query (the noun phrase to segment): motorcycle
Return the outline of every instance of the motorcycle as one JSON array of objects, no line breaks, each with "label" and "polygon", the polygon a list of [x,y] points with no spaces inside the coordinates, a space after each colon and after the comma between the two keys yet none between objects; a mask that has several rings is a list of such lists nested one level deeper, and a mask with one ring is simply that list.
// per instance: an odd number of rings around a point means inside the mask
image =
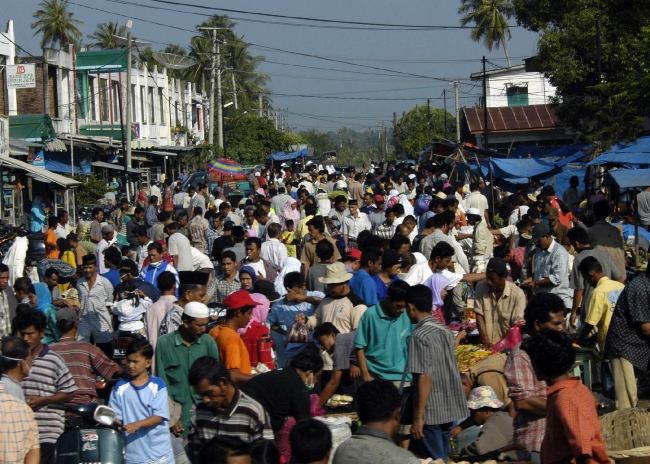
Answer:
[{"label": "motorcycle", "polygon": [[113,354],[113,361],[126,370],[126,349],[129,344],[136,340],[140,340],[146,338],[138,332],[123,331],[119,330],[115,332],[113,344],[114,345]]},{"label": "motorcycle", "polygon": [[94,403],[83,405],[71,405],[57,404],[49,405],[48,408],[61,410],[79,417],[82,425],[74,426],[63,433],[56,442],[56,464],[77,464],[100,463],[125,464],[125,443],[120,433],[113,428],[116,418],[116,413],[112,408]]}]

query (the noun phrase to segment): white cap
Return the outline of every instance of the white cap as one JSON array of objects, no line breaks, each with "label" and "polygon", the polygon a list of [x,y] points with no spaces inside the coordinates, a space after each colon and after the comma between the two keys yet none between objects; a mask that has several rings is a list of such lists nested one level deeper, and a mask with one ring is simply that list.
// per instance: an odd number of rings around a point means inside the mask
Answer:
[{"label": "white cap", "polygon": [[198,302],[189,302],[184,308],[183,314],[195,318],[209,318],[209,308],[205,304]]},{"label": "white cap", "polygon": [[481,214],[478,208],[469,208],[466,212],[466,214],[471,215],[481,216]]},{"label": "white cap", "polygon": [[257,172],[257,170],[254,174],[255,177],[260,177],[260,172]]}]

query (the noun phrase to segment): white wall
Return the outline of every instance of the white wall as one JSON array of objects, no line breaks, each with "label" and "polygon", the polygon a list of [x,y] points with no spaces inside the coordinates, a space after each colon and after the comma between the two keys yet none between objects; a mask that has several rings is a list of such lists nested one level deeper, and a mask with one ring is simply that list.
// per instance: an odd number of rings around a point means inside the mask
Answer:
[{"label": "white wall", "polygon": [[[549,98],[555,95],[556,89],[541,73],[533,72],[526,72],[522,69],[509,71],[508,69],[498,74],[492,74],[487,76],[487,101],[488,107],[504,107],[509,106],[506,90],[510,85],[518,86],[526,83],[528,87],[528,105],[549,104]],[[479,88],[483,82],[478,81]]]}]

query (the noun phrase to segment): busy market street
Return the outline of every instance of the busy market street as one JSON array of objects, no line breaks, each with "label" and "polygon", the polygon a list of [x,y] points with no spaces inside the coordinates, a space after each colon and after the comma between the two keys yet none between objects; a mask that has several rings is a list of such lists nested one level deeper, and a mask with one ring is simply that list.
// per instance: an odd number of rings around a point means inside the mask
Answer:
[{"label": "busy market street", "polygon": [[336,1],[327,7],[296,2],[261,6],[251,0],[187,3],[164,0],[31,0],[7,6],[0,36],[0,350],[0,464],[650,464],[650,100],[650,3],[639,1],[561,2],[517,0],[458,0],[438,6]]}]

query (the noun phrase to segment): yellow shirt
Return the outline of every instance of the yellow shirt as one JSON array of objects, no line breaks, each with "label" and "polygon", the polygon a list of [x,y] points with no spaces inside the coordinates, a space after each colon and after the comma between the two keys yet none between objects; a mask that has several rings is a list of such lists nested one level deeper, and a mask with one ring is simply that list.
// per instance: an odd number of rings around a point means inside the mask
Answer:
[{"label": "yellow shirt", "polygon": [[603,353],[605,346],[605,342],[608,329],[615,306],[618,299],[625,286],[621,283],[612,280],[607,277],[603,277],[599,281],[592,293],[585,322],[598,328],[597,339],[599,348]]},{"label": "yellow shirt", "polygon": [[293,244],[295,232],[284,231],[282,236],[282,240],[287,250],[288,257],[297,257],[297,252],[296,245]]}]

